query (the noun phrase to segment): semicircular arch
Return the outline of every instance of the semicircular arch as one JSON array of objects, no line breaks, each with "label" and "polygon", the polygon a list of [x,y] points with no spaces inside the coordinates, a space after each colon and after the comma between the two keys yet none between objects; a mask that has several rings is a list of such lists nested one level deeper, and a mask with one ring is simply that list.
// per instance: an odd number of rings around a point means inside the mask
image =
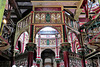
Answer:
[{"label": "semicircular arch", "polygon": [[58,31],[62,38],[62,34],[61,36],[62,33],[60,28],[59,30],[60,26],[59,28],[52,26],[42,26],[38,28],[39,29],[35,31],[35,37],[36,39],[36,34],[42,29],[46,27],[50,27]]}]

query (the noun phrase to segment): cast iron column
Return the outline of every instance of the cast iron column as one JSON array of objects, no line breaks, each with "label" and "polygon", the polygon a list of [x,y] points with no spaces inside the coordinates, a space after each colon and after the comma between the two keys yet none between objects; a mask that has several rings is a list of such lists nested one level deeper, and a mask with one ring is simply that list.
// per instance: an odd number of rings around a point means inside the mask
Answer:
[{"label": "cast iron column", "polygon": [[34,42],[29,42],[28,44],[27,42],[26,49],[28,52],[28,66],[26,67],[31,67],[33,65],[33,61],[34,51],[36,48],[36,44],[32,43]]},{"label": "cast iron column", "polygon": [[84,48],[85,47],[81,47],[78,51],[81,58],[82,58],[81,63],[82,61],[82,67],[86,67],[85,62],[85,58],[84,53],[85,55]]},{"label": "cast iron column", "polygon": [[65,42],[61,44],[61,49],[63,52],[64,65],[65,67],[69,67],[69,55],[68,57],[69,53],[67,52],[71,51],[70,48],[70,43],[66,42]]},{"label": "cast iron column", "polygon": [[56,59],[56,61],[57,67],[60,67],[60,59]]},{"label": "cast iron column", "polygon": [[41,59],[39,58],[36,59],[37,67],[41,67],[40,66]]}]

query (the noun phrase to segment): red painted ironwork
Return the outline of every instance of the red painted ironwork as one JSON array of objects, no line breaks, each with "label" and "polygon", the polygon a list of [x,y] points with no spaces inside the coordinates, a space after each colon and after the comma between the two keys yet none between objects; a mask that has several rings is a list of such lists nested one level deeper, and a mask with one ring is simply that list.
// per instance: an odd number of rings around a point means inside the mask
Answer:
[{"label": "red painted ironwork", "polygon": [[37,67],[40,67],[40,64],[37,64]]},{"label": "red painted ironwork", "polygon": [[57,67],[60,67],[60,63],[57,63]]},{"label": "red painted ironwork", "polygon": [[28,67],[31,67],[33,64],[33,52],[28,52]]},{"label": "red painted ironwork", "polygon": [[69,61],[68,52],[67,51],[63,51],[64,59],[64,63],[65,67],[69,67]]}]

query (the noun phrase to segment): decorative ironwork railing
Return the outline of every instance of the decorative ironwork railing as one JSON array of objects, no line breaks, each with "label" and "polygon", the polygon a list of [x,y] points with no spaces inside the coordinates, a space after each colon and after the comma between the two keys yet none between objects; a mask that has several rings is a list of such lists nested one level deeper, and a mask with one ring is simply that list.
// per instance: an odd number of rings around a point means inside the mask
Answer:
[{"label": "decorative ironwork railing", "polygon": [[69,53],[69,61],[70,65],[69,63],[70,67],[82,67],[81,58],[79,57],[80,56],[74,53]]},{"label": "decorative ironwork railing", "polygon": [[76,21],[70,16],[66,14],[66,11],[65,13],[65,24],[70,27],[78,31],[79,27],[79,23]]},{"label": "decorative ironwork railing", "polygon": [[69,57],[79,59],[81,59],[78,54],[70,52],[69,55]]},{"label": "decorative ironwork railing", "polygon": [[18,67],[22,66],[20,65],[27,67],[27,62],[28,64],[27,60],[28,56],[27,58],[28,54],[26,51],[26,53],[18,55],[16,55],[15,60],[15,65]]},{"label": "decorative ironwork railing", "polygon": [[[56,45],[56,39],[41,39],[40,44],[40,45],[44,46],[48,46],[51,45],[51,46]],[[61,38],[58,38],[58,45],[61,44]],[[38,39],[36,39],[36,44],[38,44]]]},{"label": "decorative ironwork railing", "polygon": [[29,14],[18,22],[16,27],[16,31],[19,31],[26,28],[28,25],[29,27],[30,22],[31,24],[32,17],[32,13],[29,13]]},{"label": "decorative ironwork railing", "polygon": [[60,11],[35,11],[37,12],[33,12],[35,13],[34,18],[34,23],[62,23],[62,12]]}]

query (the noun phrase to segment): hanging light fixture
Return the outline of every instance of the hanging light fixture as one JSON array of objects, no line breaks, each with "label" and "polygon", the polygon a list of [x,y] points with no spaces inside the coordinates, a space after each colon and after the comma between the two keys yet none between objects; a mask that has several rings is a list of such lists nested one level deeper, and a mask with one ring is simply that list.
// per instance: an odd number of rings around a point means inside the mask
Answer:
[{"label": "hanging light fixture", "polygon": [[35,67],[33,66],[35,65],[31,66],[31,67]]},{"label": "hanging light fixture", "polygon": [[7,20],[5,19],[3,19],[3,23],[6,24],[7,22]]},{"label": "hanging light fixture", "polygon": [[22,65],[19,67],[24,67]]},{"label": "hanging light fixture", "polygon": [[11,66],[14,67],[16,67],[16,65]]}]

